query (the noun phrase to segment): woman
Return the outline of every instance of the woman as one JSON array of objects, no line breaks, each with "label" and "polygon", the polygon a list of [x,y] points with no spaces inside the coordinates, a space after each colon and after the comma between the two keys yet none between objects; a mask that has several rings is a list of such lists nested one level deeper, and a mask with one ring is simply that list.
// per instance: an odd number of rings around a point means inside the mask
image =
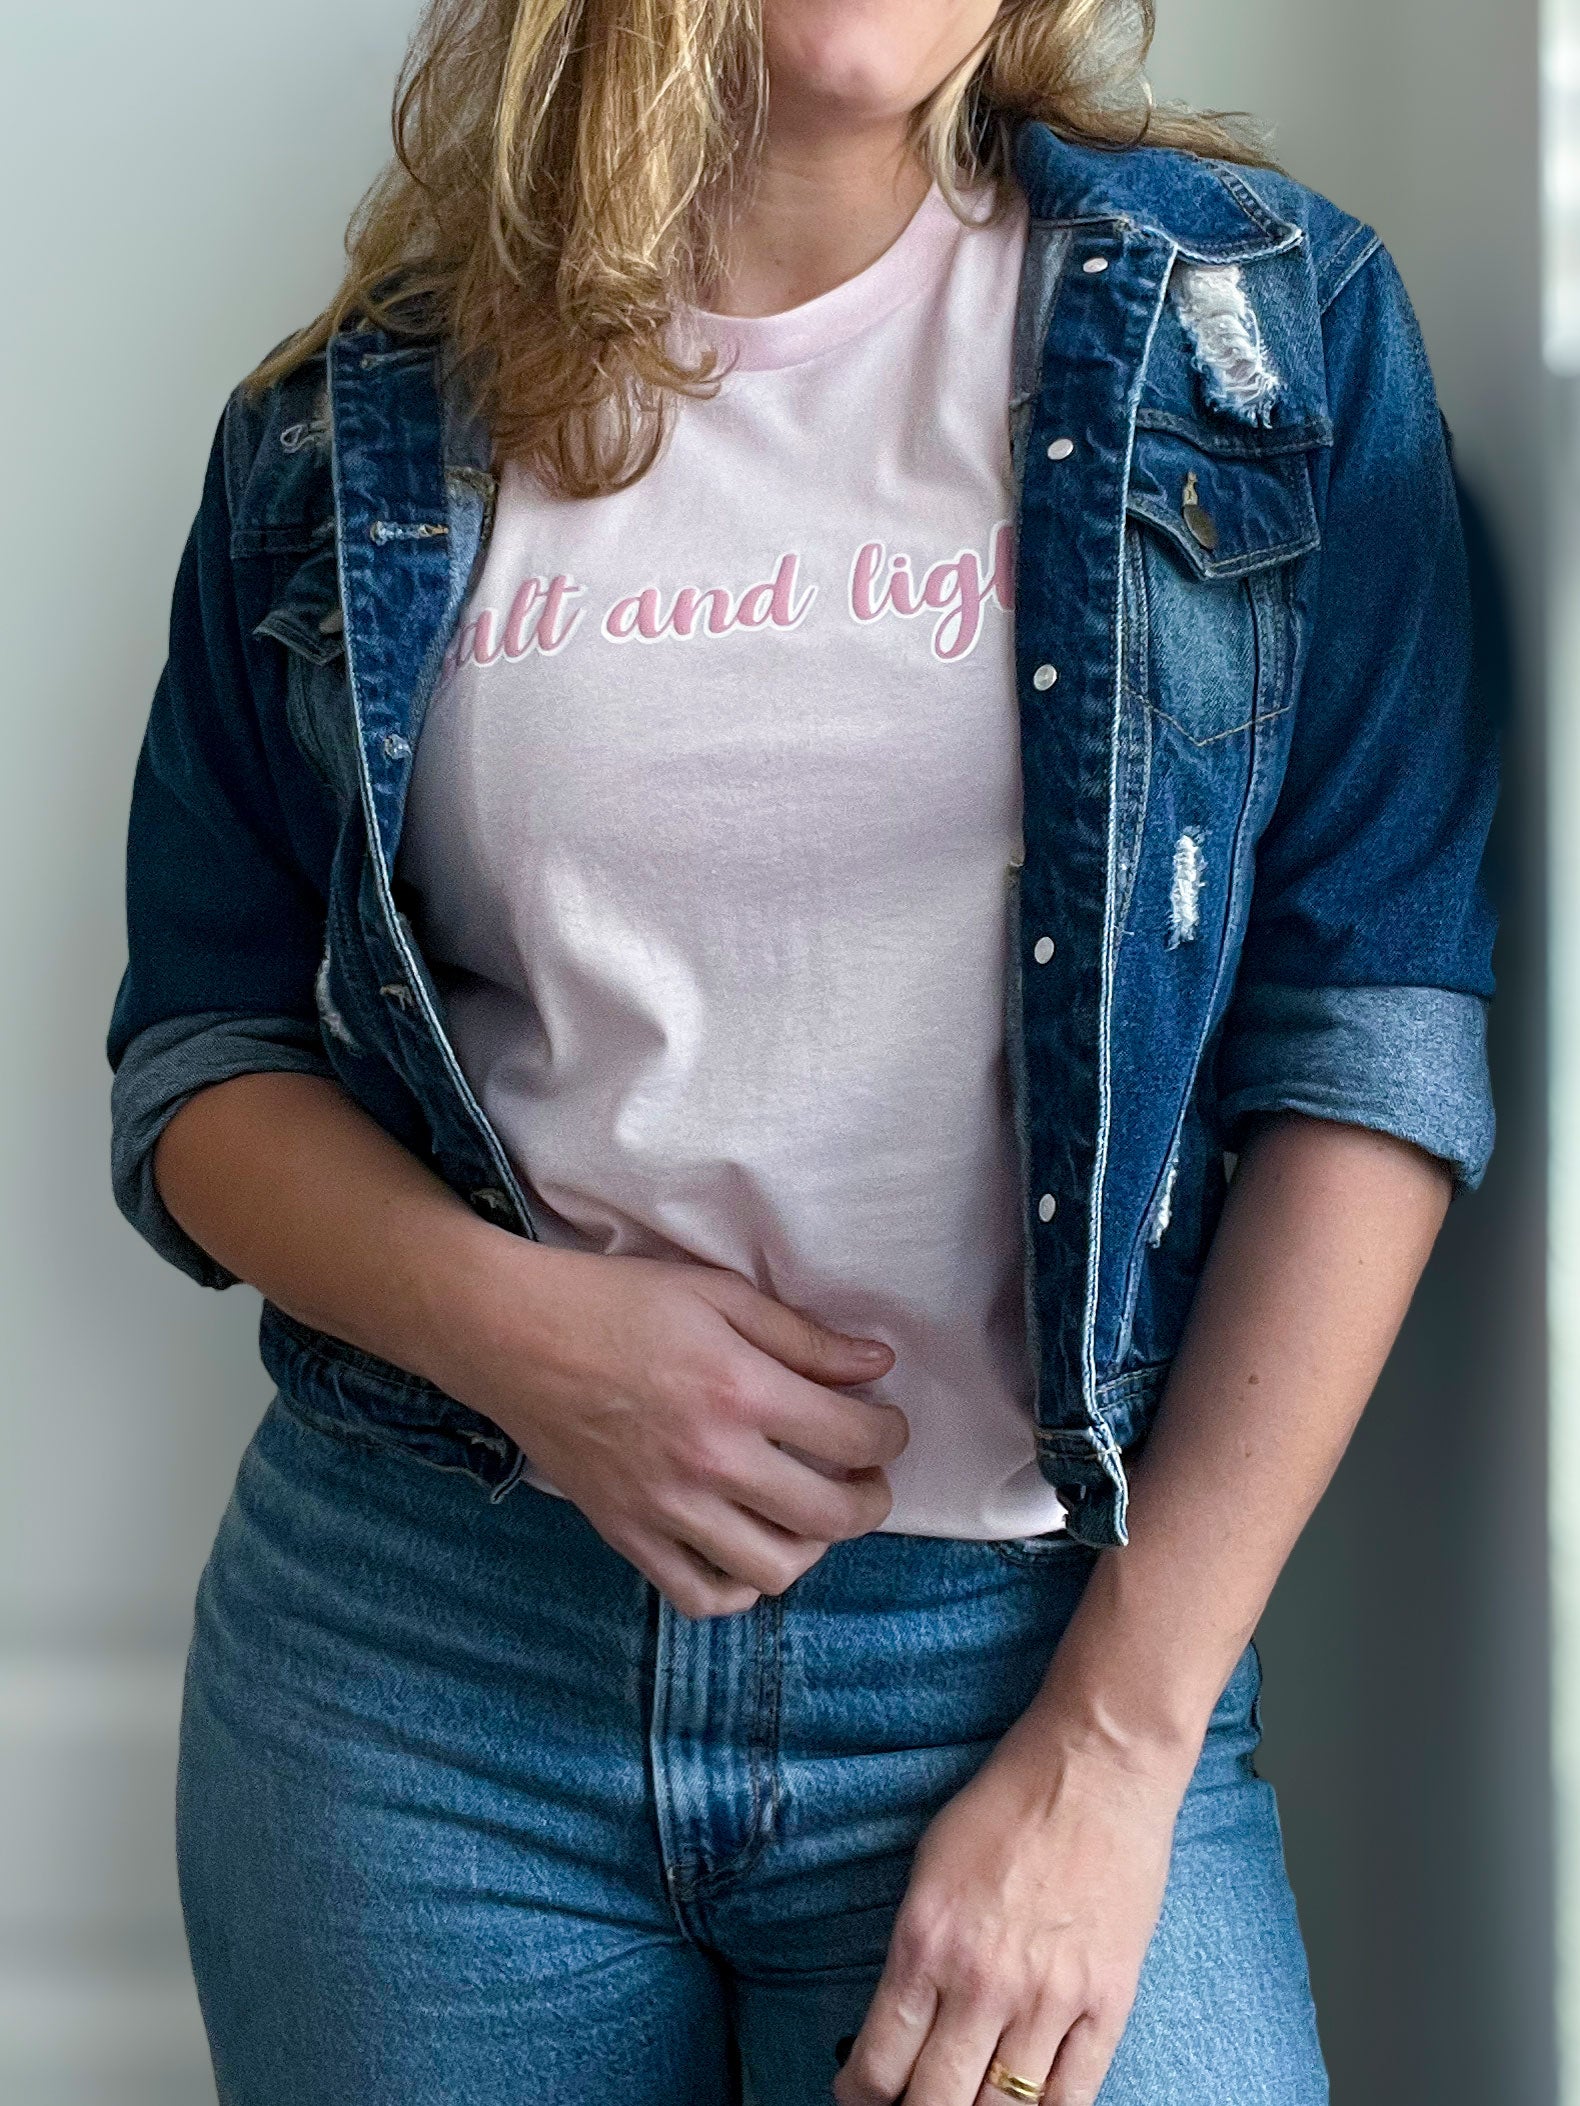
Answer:
[{"label": "woman", "polygon": [[1372,1389],[1454,1190],[1480,1181],[1492,1136],[1483,1049],[1491,930],[1477,875],[1493,786],[1487,733],[1470,699],[1463,555],[1443,430],[1410,305],[1378,239],[1211,119],[1148,111],[1127,7],[1095,0],[434,0],[400,107],[401,158],[363,208],[341,297],[231,399],[183,572],[131,814],[129,967],[112,1025],[118,1194],[154,1246],[207,1285],[255,1284],[276,1397],[245,1459],[198,1596],[178,1804],[184,1908],[222,2096],[227,2102],[762,2101],[1310,2106],[1327,2092],[1259,1732],[1254,1624]]}]

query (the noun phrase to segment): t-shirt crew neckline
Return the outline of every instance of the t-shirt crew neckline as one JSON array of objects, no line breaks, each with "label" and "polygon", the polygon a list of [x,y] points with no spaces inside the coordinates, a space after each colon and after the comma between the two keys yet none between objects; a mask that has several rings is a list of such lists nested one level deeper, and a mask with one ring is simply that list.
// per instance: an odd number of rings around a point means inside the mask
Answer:
[{"label": "t-shirt crew neckline", "polygon": [[758,372],[791,367],[845,345],[931,289],[943,274],[962,229],[962,222],[935,184],[890,247],[862,271],[825,293],[785,311],[761,316],[734,316],[701,309],[691,309],[688,316],[704,343],[735,371]]}]

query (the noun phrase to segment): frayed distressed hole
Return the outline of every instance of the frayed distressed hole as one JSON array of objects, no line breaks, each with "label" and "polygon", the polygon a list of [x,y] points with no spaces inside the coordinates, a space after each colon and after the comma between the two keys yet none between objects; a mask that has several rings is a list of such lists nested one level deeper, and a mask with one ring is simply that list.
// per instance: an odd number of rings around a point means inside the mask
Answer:
[{"label": "frayed distressed hole", "polygon": [[331,965],[331,953],[326,949],[315,978],[315,998],[321,1020],[326,1031],[353,1052],[361,1052],[358,1043],[332,999],[329,984]]},{"label": "frayed distressed hole", "polygon": [[1177,264],[1171,282],[1171,298],[1193,350],[1192,364],[1202,376],[1212,406],[1251,424],[1266,423],[1284,384],[1263,339],[1261,327],[1238,265],[1214,266]]},{"label": "frayed distressed hole", "polygon": [[1175,843],[1170,894],[1170,922],[1167,947],[1172,949],[1194,940],[1199,933],[1201,900],[1206,874],[1202,831],[1192,828],[1183,832]]},{"label": "frayed distressed hole", "polygon": [[330,441],[330,427],[327,419],[315,419],[291,424],[280,432],[279,441],[282,451],[289,455],[294,455],[309,448],[328,448]]},{"label": "frayed distressed hole", "polygon": [[1169,1165],[1149,1238],[1150,1247],[1156,1248],[1161,1245],[1171,1223],[1175,1188],[1178,1171],[1177,1156]]}]

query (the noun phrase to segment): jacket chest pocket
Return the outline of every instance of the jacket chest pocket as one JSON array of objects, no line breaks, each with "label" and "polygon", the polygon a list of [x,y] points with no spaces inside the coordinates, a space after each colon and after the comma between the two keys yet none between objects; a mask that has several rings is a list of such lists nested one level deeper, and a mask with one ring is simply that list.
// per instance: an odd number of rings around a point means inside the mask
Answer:
[{"label": "jacket chest pocket", "polygon": [[1245,734],[1256,720],[1288,706],[1296,654],[1289,566],[1320,544],[1308,463],[1304,452],[1221,454],[1173,430],[1142,428],[1137,431],[1128,498],[1124,649],[1126,684],[1193,747]]},{"label": "jacket chest pocket", "polygon": [[286,713],[293,740],[317,776],[343,806],[359,795],[354,716],[347,684],[343,618],[339,602],[335,548],[332,542],[309,555],[288,574],[254,635],[281,644],[286,656]]}]

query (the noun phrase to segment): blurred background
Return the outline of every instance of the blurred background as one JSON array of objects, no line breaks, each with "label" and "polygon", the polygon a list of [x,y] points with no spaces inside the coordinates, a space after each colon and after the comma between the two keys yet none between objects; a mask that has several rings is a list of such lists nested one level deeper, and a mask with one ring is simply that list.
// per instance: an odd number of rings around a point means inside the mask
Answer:
[{"label": "blurred background", "polygon": [[[215,420],[233,382],[332,290],[343,220],[386,152],[388,98],[416,0],[53,0],[0,4],[6,323],[0,339],[9,504],[0,519],[2,971],[0,1282],[0,2095],[12,2106],[213,2106],[174,1892],[170,1809],[180,1677],[194,1586],[240,1455],[267,1400],[249,1290],[207,1296],[161,1265],[114,1213],[108,1190],[105,1026],[122,960],[121,853],[133,758],[162,656],[167,600]],[[1493,862],[1504,922],[1495,1033],[1501,1145],[1482,1195],[1456,1209],[1383,1387],[1264,1624],[1266,1771],[1277,1781],[1338,2106],[1580,2106],[1580,1444],[1580,883],[1580,612],[1572,586],[1580,551],[1580,0],[1167,0],[1158,0],[1157,93],[1261,114],[1284,166],[1381,230],[1421,314],[1471,511],[1509,782]]]}]

